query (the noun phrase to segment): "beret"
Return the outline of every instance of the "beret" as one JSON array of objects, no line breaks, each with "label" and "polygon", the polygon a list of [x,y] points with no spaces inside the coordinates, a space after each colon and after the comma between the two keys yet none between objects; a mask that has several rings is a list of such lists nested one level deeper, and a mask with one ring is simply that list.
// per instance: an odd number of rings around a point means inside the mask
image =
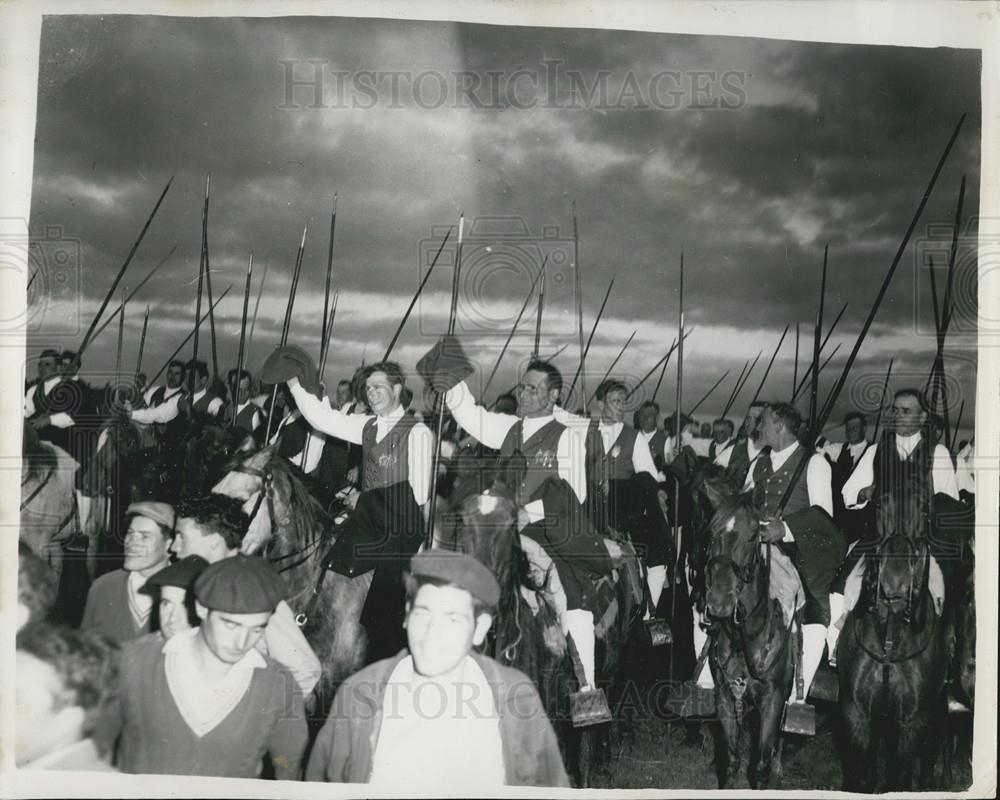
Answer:
[{"label": "beret", "polygon": [[175,512],[172,506],[166,503],[154,501],[141,501],[130,504],[126,510],[126,515],[138,515],[152,520],[171,530],[175,527]]},{"label": "beret", "polygon": [[272,612],[284,597],[285,587],[281,578],[270,563],[262,557],[239,554],[214,563],[205,568],[194,582],[195,598],[207,609],[238,614],[248,614]]},{"label": "beret", "polygon": [[499,600],[500,590],[496,579],[492,572],[476,558],[463,553],[441,549],[432,549],[418,553],[411,558],[410,571],[412,575],[436,579],[466,590],[489,608],[496,608]]},{"label": "beret", "polygon": [[298,378],[301,384],[305,389],[318,397],[320,396],[320,388],[317,368],[310,355],[301,347],[294,345],[286,345],[275,349],[266,359],[260,370],[260,379],[269,384],[277,384],[285,382],[293,378]]},{"label": "beret", "polygon": [[197,555],[191,555],[172,564],[150,576],[140,591],[150,594],[152,589],[164,586],[173,586],[185,589],[190,589],[198,576],[208,565],[207,560]]},{"label": "beret", "polygon": [[441,337],[431,350],[421,358],[417,365],[418,374],[437,392],[448,391],[475,371],[475,367],[471,364],[465,354],[460,342],[456,336],[449,334]]}]

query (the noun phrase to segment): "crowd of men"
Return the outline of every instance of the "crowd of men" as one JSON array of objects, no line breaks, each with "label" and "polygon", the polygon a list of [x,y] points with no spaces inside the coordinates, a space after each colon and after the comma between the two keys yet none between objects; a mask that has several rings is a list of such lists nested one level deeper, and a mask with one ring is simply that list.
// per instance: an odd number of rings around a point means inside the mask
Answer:
[{"label": "crowd of men", "polygon": [[[80,632],[51,625],[44,619],[55,592],[41,564],[22,548],[18,586],[22,629],[18,639],[18,764],[25,767],[116,769],[133,772],[366,782],[433,781],[447,769],[449,786],[567,785],[552,727],[529,678],[478,653],[500,602],[496,577],[473,557],[422,547],[431,495],[448,486],[463,453],[521,468],[505,471],[515,503],[520,540],[532,569],[544,577],[563,632],[579,654],[583,672],[575,692],[590,724],[610,716],[595,670],[595,582],[615,570],[609,531],[628,533],[643,561],[645,616],[651,632],[663,627],[660,598],[681,569],[666,502],[668,480],[693,460],[716,465],[754,501],[763,540],[778,545],[799,569],[806,596],[803,633],[806,694],[825,653],[835,659],[837,627],[846,611],[844,585],[858,556],[874,539],[874,503],[906,469],[955,502],[974,503],[973,442],[963,443],[954,459],[945,447],[918,390],[896,391],[883,434],[874,440],[864,413],[850,412],[844,420],[844,440],[803,447],[804,421],[792,404],[754,402],[738,430],[728,418],[700,424],[683,416],[679,426],[652,401],[643,402],[626,422],[629,392],[613,377],[599,385],[591,409],[565,410],[561,372],[546,360],[529,362],[515,391],[485,407],[466,380],[475,372],[456,339],[447,339],[420,360],[416,372],[442,395],[446,418],[440,473],[433,475],[435,417],[414,412],[405,374],[394,361],[368,365],[328,394],[308,353],[295,346],[278,348],[257,376],[232,369],[224,381],[210,378],[205,362],[170,362],[164,384],[98,402],[80,379],[77,356],[44,351],[25,397],[25,419],[42,440],[63,448],[83,463],[100,445],[100,429],[73,434],[86,415],[127,416],[165,465],[179,471],[192,425],[217,423],[230,431],[232,452],[271,445],[310,478],[326,504],[345,493],[352,508],[327,562],[348,575],[374,571],[361,622],[368,628],[370,665],[343,684],[307,759],[306,708],[323,666],[296,624],[281,578],[265,558],[240,553],[251,522],[242,502],[219,495],[180,497],[171,492],[127,506],[122,567],[100,576],[89,589]],[[702,611],[692,621],[696,651],[706,637]]]}]

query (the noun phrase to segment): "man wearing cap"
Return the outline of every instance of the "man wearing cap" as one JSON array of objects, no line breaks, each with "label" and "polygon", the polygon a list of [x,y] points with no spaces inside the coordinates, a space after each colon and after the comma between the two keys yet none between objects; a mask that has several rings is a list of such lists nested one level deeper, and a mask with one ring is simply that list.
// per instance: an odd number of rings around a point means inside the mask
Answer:
[{"label": "man wearing cap", "polygon": [[595,580],[612,572],[613,566],[602,537],[595,531],[582,506],[587,501],[587,428],[563,423],[552,412],[562,390],[562,376],[557,368],[542,359],[529,362],[518,386],[518,416],[488,411],[476,403],[464,379],[474,371],[456,337],[445,335],[417,365],[428,384],[445,393],[445,401],[461,428],[488,447],[499,448],[506,465],[504,471],[517,496],[519,527],[529,560],[544,574],[553,563],[565,593],[552,592],[564,634],[570,636],[579,654],[582,668],[579,691],[570,698],[576,710],[574,724],[587,725],[609,720],[612,716],[602,689],[597,688],[595,664],[596,639],[593,609],[596,601]]},{"label": "man wearing cap", "polygon": [[271,565],[260,557],[239,555],[207,566],[193,584],[200,626],[174,635],[165,642],[161,636],[146,636],[127,644],[122,650],[119,766],[123,772],[253,778],[260,777],[263,757],[268,753],[278,780],[297,780],[308,736],[301,694],[284,668],[255,649],[284,593],[284,583]]},{"label": "man wearing cap", "polygon": [[[212,494],[205,497],[182,501],[177,508],[177,531],[170,550],[182,559],[197,555],[211,563],[234,557],[240,553],[250,522],[239,500],[218,494]],[[258,640],[257,648],[284,666],[294,677],[304,696],[308,698],[318,681],[322,670],[320,662],[295,621],[295,614],[282,598],[277,604],[263,637]]]},{"label": "man wearing cap", "polygon": [[326,397],[321,399],[318,378],[310,356],[299,347],[289,346],[276,350],[262,366],[262,378],[270,382],[286,382],[297,406],[310,425],[325,434],[362,446],[361,491],[354,510],[342,527],[326,563],[337,572],[353,577],[374,569],[372,584],[360,619],[368,633],[369,657],[385,657],[397,651],[401,643],[400,630],[403,613],[403,599],[400,579],[408,559],[422,543],[425,508],[432,487],[431,470],[434,439],[429,428],[404,409],[401,400],[406,379],[396,362],[381,362],[366,368],[365,391],[373,415],[346,414],[332,407]]},{"label": "man wearing cap", "polygon": [[192,591],[195,580],[209,564],[205,559],[197,555],[190,555],[153,574],[146,582],[141,591],[152,596],[155,603],[155,626],[166,640],[177,634],[199,624]]},{"label": "man wearing cap", "polygon": [[124,563],[122,568],[105,574],[95,580],[89,589],[81,626],[85,630],[93,630],[119,644],[149,632],[152,598],[140,591],[146,580],[169,564],[169,549],[174,526],[174,510],[169,504],[151,501],[143,501],[129,505],[126,511],[128,525],[124,546]]},{"label": "man wearing cap", "polygon": [[306,772],[307,781],[368,783],[376,787],[398,788],[402,780],[410,792],[427,793],[495,792],[512,785],[567,787],[568,782],[556,738],[533,683],[527,676],[474,651],[485,640],[500,595],[494,575],[472,556],[444,550],[431,550],[414,555],[406,581],[406,631],[408,650],[369,666],[346,680],[336,695],[330,715],[315,741]]}]

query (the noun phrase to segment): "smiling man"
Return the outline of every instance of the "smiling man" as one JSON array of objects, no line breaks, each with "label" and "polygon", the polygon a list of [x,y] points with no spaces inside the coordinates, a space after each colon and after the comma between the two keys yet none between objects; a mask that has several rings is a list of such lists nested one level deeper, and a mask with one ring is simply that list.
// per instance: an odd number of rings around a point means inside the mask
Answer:
[{"label": "smiling man", "polygon": [[95,631],[118,644],[149,632],[152,597],[140,591],[148,578],[168,565],[170,548],[175,519],[174,509],[166,503],[143,501],[127,507],[128,527],[125,540],[124,567],[101,576],[90,587],[81,624],[82,629]]},{"label": "smiling man", "polygon": [[369,666],[347,680],[337,694],[329,718],[317,737],[306,772],[306,780],[363,783],[395,789],[405,780],[407,790],[431,795],[446,791],[450,794],[496,792],[506,785],[569,786],[556,738],[531,679],[519,671],[505,667],[473,650],[484,642],[500,595],[494,575],[472,556],[443,550],[431,550],[414,555],[406,581],[406,631],[408,650]]},{"label": "smiling man", "polygon": [[301,694],[282,666],[261,654],[254,646],[262,637],[285,590],[280,577],[263,558],[239,555],[207,566],[193,585],[200,627],[178,633],[165,642],[161,636],[144,636],[122,650],[119,767],[125,772],[255,778],[261,774],[263,756],[269,754],[278,779],[296,780],[308,737]]}]

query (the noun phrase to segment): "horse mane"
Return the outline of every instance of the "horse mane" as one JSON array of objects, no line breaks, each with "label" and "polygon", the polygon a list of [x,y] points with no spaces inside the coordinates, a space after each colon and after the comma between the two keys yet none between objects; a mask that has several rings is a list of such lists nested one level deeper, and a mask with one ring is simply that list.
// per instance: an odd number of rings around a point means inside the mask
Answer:
[{"label": "horse mane", "polygon": [[273,478],[273,489],[283,500],[286,506],[295,512],[288,514],[287,521],[272,520],[272,535],[281,536],[290,546],[306,547],[313,543],[315,537],[330,529],[332,525],[332,520],[321,503],[310,490],[307,477],[298,467],[273,451],[266,465]]}]

